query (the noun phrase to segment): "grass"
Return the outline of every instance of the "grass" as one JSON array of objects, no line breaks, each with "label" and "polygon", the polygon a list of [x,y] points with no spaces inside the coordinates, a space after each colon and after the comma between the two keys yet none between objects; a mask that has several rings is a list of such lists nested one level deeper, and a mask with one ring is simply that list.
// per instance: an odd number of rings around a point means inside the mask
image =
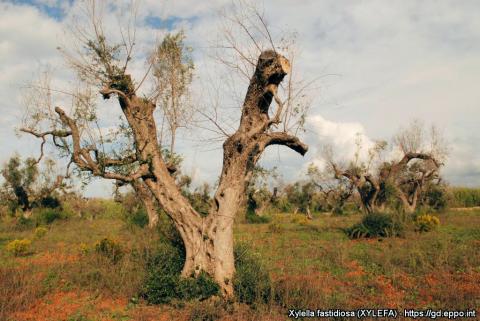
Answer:
[{"label": "grass", "polygon": [[[403,238],[379,238],[350,240],[343,230],[361,220],[362,215],[338,216],[315,214],[313,220],[299,223],[293,214],[275,214],[269,224],[236,224],[235,241],[249,244],[262,259],[273,281],[273,296],[267,304],[260,304],[253,309],[237,303],[226,308],[216,301],[180,303],[171,305],[150,306],[138,298],[144,275],[143,269],[145,262],[138,254],[151,248],[158,240],[155,234],[127,223],[111,211],[109,215],[83,218],[75,217],[54,221],[41,238],[35,237],[35,228],[16,230],[14,221],[6,217],[0,224],[0,320],[188,320],[199,319],[248,320],[287,320],[288,308],[418,308],[465,309],[480,306],[480,214],[480,210],[450,211],[438,215],[441,223],[436,230],[425,233],[415,233],[412,228]],[[125,254],[117,263],[95,252],[95,243],[105,238],[114,239],[125,249]],[[5,250],[6,244],[15,239],[32,239],[31,254],[16,257]],[[217,313],[226,309],[230,314]]]},{"label": "grass", "polygon": [[[433,306],[440,308],[450,307],[464,308],[480,305],[480,289],[474,285],[480,283],[480,253],[478,249],[480,242],[480,211],[450,212],[439,214],[441,225],[438,230],[422,234],[411,231],[402,238],[384,238],[349,240],[341,229],[359,221],[362,216],[335,217],[318,214],[310,224],[311,229],[302,229],[290,223],[292,215],[287,213],[274,218],[284,228],[277,234],[268,231],[268,226],[259,226],[254,229],[247,225],[240,225],[237,229],[236,239],[253,245],[266,261],[273,279],[284,280],[282,287],[290,281],[292,284],[290,290],[294,292],[297,286],[299,293],[312,293],[311,306],[333,305],[345,307],[388,306],[400,308],[408,306],[423,307]],[[300,296],[305,300],[309,294]]]},{"label": "grass", "polygon": [[480,188],[454,187],[450,188],[451,198],[450,202],[451,206],[458,207],[480,207]]}]

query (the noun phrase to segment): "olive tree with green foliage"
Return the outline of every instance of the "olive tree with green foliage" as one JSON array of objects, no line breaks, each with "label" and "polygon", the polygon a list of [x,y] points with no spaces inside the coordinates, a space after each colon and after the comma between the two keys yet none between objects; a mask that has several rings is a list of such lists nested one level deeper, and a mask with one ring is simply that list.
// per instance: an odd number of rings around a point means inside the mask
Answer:
[{"label": "olive tree with green foliage", "polygon": [[[190,101],[190,87],[193,75],[194,65],[191,55],[191,47],[186,46],[184,42],[185,35],[182,31],[174,34],[167,34],[150,56],[149,61],[154,81],[154,89],[150,95],[150,99],[158,104],[161,114],[161,123],[158,140],[162,146],[166,135],[170,136],[169,148],[162,148],[162,153],[171,175],[178,178],[180,165],[182,159],[174,150],[178,130],[188,126],[193,119],[194,109]],[[160,206],[141,178],[134,180],[129,184],[141,201],[149,219],[148,226],[153,229],[159,223],[159,216]],[[133,134],[129,126],[120,127],[130,138]],[[125,181],[117,180],[117,186],[125,186]],[[125,167],[119,170],[125,172]]]},{"label": "olive tree with green foliage", "polygon": [[10,206],[10,208],[14,213],[17,208],[21,209],[26,217],[30,216],[31,210],[35,207],[57,207],[59,204],[58,199],[54,197],[53,193],[57,190],[65,186],[63,182],[64,177],[59,174],[54,182],[51,177],[54,176],[54,162],[48,158],[44,167],[41,171],[38,165],[41,159],[27,158],[22,161],[19,155],[14,155],[4,165],[1,171],[3,177],[5,181],[2,186],[2,197]]},{"label": "olive tree with green foliage", "polygon": [[159,103],[162,114],[162,120],[160,130],[160,143],[163,143],[164,133],[164,125],[168,127],[168,134],[170,135],[169,152],[174,154],[175,148],[175,144],[178,128],[186,127],[191,123],[194,113],[194,109],[190,99],[190,86],[193,78],[194,64],[191,55],[192,48],[185,45],[184,41],[185,37],[183,31],[173,34],[168,34],[158,46],[151,56],[150,60],[155,81],[155,98]]}]

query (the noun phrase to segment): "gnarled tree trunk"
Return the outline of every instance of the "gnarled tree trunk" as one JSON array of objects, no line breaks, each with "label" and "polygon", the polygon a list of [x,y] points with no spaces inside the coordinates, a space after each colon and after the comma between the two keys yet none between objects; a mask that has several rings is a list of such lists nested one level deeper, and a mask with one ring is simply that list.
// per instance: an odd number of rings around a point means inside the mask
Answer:
[{"label": "gnarled tree trunk", "polygon": [[[290,69],[289,61],[277,52],[271,50],[260,53],[255,72],[251,79],[244,101],[240,123],[237,131],[223,143],[223,165],[218,188],[214,196],[214,203],[209,214],[205,217],[199,214],[182,194],[170,172],[168,165],[162,157],[161,148],[158,144],[156,123],[153,114],[156,105],[149,100],[136,96],[133,83],[128,75],[112,77],[111,82],[99,92],[107,99],[116,94],[123,113],[132,131],[135,147],[135,154],[123,159],[113,159],[105,156],[99,157],[100,152],[90,147],[81,147],[80,131],[74,119],[69,117],[59,106],[54,109],[68,131],[44,132],[35,134],[68,137],[72,138],[72,160],[80,170],[87,171],[97,176],[132,184],[146,206],[152,223],[156,221],[155,200],[172,220],[184,243],[186,252],[186,260],[182,272],[182,276],[195,276],[204,271],[211,275],[220,286],[225,296],[233,296],[233,279],[235,271],[233,252],[233,228],[234,218],[245,198],[246,190],[255,166],[263,151],[270,145],[283,145],[303,155],[307,152],[308,147],[296,137],[284,132],[274,132],[271,127],[281,122],[282,104],[276,95],[278,86]],[[127,175],[108,170],[108,168],[125,164],[136,164],[135,170]],[[273,98],[279,105],[273,118],[269,118],[269,109]]]}]

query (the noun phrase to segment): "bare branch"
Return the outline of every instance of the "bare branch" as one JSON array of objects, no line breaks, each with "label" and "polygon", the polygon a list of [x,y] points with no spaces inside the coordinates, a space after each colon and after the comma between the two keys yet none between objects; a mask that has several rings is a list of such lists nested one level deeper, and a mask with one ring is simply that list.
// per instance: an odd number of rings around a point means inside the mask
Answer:
[{"label": "bare branch", "polygon": [[129,97],[123,92],[119,90],[106,87],[105,87],[101,89],[100,92],[105,98],[109,98],[110,95],[115,94],[117,95],[126,101],[127,105],[131,103]]},{"label": "bare branch", "polygon": [[274,132],[272,133],[266,133],[264,137],[265,141],[265,146],[274,145],[282,145],[290,148],[303,156],[308,150],[308,146],[302,142],[296,136],[290,135],[284,132]]},{"label": "bare branch", "polygon": [[[141,164],[135,172],[125,175],[118,173],[105,171],[105,164],[97,162],[91,157],[90,152],[96,150],[91,148],[81,148],[81,139],[78,127],[74,120],[68,116],[66,114],[60,107],[55,107],[55,110],[59,116],[64,125],[70,128],[73,142],[72,160],[80,169],[89,171],[96,176],[100,176],[105,178],[130,182],[141,177],[149,174],[149,168],[148,164]],[[136,160],[131,157],[127,157],[126,159],[120,160],[105,158],[105,163],[109,166],[126,164]]]}]

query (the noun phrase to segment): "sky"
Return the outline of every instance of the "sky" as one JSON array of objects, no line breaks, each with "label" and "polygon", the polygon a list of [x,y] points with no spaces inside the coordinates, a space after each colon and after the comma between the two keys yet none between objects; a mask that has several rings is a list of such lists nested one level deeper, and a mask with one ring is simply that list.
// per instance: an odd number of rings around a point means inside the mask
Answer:
[{"label": "sky", "polygon": [[[480,133],[477,129],[480,116],[480,2],[475,0],[453,1],[363,0],[353,1],[323,0],[265,0],[261,5],[273,33],[294,32],[297,40],[296,71],[305,80],[316,79],[314,89],[310,90],[311,105],[302,138],[311,148],[304,158],[285,148],[270,147],[260,162],[265,168],[276,166],[286,181],[301,178],[310,162],[322,163],[321,148],[329,143],[341,159],[351,157],[355,148],[355,139],[359,134],[367,145],[377,139],[390,139],[398,129],[417,119],[439,127],[449,144],[449,155],[443,170],[444,177],[451,185],[480,186]],[[0,1],[0,162],[4,163],[15,152],[25,156],[38,156],[39,142],[28,136],[14,133],[23,116],[22,89],[45,65],[51,67],[55,75],[55,84],[62,88],[72,82],[71,75],[56,47],[70,43],[65,31],[78,12],[79,1],[37,0]],[[211,66],[209,45],[219,37],[220,11],[230,6],[231,2],[218,0],[210,1],[182,0],[169,1],[141,0],[137,22],[137,59],[131,65],[131,74],[138,79],[144,73],[146,53],[169,31],[185,30],[187,44],[192,47],[196,71],[194,86],[197,97],[205,84],[217,82],[222,87],[221,75],[224,71]],[[179,132],[178,152],[184,156],[183,170],[194,177],[196,184],[206,181],[213,183],[218,178],[222,160],[221,141],[205,142],[198,140],[198,130],[190,129]],[[110,196],[112,191],[110,183],[99,179],[92,182],[84,191],[87,196]],[[114,126],[119,110],[108,104],[101,109],[105,128]],[[235,96],[224,87],[225,103],[221,104],[220,111],[229,114],[233,110],[229,107]],[[107,29],[114,30],[119,21],[107,13],[104,20]],[[236,89],[241,96],[246,90],[246,85],[238,81]]]}]

